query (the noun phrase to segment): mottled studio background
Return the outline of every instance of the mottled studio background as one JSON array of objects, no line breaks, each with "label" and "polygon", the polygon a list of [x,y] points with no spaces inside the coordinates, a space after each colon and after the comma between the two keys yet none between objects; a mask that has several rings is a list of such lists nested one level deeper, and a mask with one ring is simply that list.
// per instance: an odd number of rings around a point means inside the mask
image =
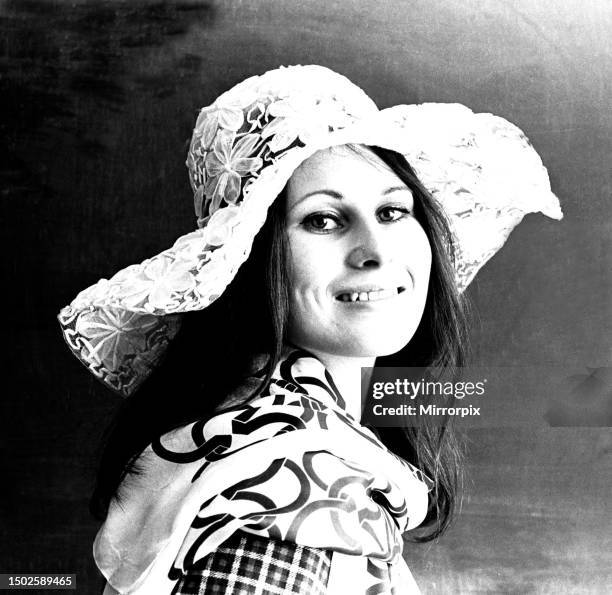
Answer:
[{"label": "mottled studio background", "polygon": [[[489,364],[565,366],[585,388],[559,405],[564,423],[600,425],[610,419],[612,296],[612,105],[612,4],[606,0],[441,0],[375,1],[370,0],[131,2],[0,1],[2,74],[1,221],[3,229],[3,333],[6,338],[3,362],[0,572],[76,572],[80,593],[97,593],[101,585],[89,551],[97,527],[87,511],[100,435],[119,403],[86,373],[63,345],[54,316],[82,287],[163,249],[194,224],[184,157],[197,109],[246,76],[286,63],[320,63],[339,70],[365,89],[382,106],[425,101],[458,102],[508,118],[525,130],[544,160],[567,217],[560,223],[533,214],[513,233],[506,247],[487,265],[469,291],[479,312],[474,332],[476,361]],[[436,544],[408,547],[405,554],[424,593],[607,593],[611,588],[612,529],[610,525],[611,436],[609,427],[546,428],[492,428],[469,431],[469,480],[462,513],[452,530]]]}]

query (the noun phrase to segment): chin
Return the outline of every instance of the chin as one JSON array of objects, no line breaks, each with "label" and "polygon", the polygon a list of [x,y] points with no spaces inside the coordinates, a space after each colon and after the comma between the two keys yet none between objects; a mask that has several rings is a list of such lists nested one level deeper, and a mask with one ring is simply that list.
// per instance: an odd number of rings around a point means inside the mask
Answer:
[{"label": "chin", "polygon": [[374,326],[368,325],[362,329],[355,329],[356,332],[349,333],[345,345],[347,349],[353,357],[380,357],[394,354],[403,349],[410,341],[414,335],[418,326],[418,321],[408,324],[404,321],[404,326],[382,324]]},{"label": "chin", "polygon": [[332,354],[336,356],[362,358],[380,357],[394,354],[401,350],[409,343],[417,327],[404,330],[405,332],[398,333],[396,328],[394,333],[371,332],[365,333],[348,333],[342,337],[328,337],[322,336],[312,337],[308,340],[303,336],[301,343],[305,348],[311,351]]},{"label": "chin", "polygon": [[401,350],[407,345],[411,337],[405,338],[378,340],[368,340],[360,342],[353,342],[350,346],[346,345],[340,351],[337,355],[344,355],[348,357],[380,357],[394,354]]}]

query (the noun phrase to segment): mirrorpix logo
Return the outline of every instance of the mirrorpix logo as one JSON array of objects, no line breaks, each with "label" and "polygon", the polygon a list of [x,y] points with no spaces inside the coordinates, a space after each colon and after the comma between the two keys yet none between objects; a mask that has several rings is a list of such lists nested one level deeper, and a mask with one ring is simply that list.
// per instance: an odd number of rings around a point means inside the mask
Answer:
[{"label": "mirrorpix logo", "polygon": [[[441,405],[431,401],[414,403],[415,399],[428,397],[453,398],[461,401],[467,397],[479,397],[485,394],[487,379],[470,382],[426,380],[422,378],[416,381],[405,378],[396,378],[392,380],[373,382],[371,396],[376,401],[383,401],[374,404],[372,410],[373,416],[426,416],[477,417],[481,415],[481,406],[466,403],[460,406],[450,405]],[[411,401],[399,403],[394,399],[399,397]]]}]

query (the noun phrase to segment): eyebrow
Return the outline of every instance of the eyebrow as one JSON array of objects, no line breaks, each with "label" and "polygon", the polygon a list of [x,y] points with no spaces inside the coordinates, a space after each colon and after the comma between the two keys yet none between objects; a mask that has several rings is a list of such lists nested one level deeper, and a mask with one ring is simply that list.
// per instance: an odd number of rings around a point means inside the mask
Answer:
[{"label": "eyebrow", "polygon": [[[293,208],[306,199],[312,196],[322,194],[330,197],[336,199],[341,200],[345,197],[342,194],[336,191],[328,189],[320,189],[308,193],[303,196],[294,204],[292,208]],[[386,196],[393,193],[397,191],[406,191],[412,194],[412,191],[405,184],[400,186],[394,186],[386,188],[381,194],[382,196]]]},{"label": "eyebrow", "polygon": [[387,195],[397,191],[407,191],[411,193],[409,194],[413,194],[409,187],[405,185],[400,185],[402,186],[395,186],[387,188],[382,194]]}]

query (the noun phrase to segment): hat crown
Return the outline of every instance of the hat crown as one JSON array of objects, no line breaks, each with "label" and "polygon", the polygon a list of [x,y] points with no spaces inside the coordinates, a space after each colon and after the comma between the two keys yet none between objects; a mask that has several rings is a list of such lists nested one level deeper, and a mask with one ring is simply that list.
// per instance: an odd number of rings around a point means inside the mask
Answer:
[{"label": "hat crown", "polygon": [[263,169],[277,161],[289,149],[306,145],[331,132],[342,129],[377,112],[377,106],[361,89],[345,77],[325,67],[315,65],[280,67],[279,68],[248,78],[222,94],[210,105],[201,109],[194,130],[187,160],[190,180],[194,193],[194,204],[199,226],[203,227],[211,216],[221,207],[238,204],[254,179],[258,177]]},{"label": "hat crown", "polygon": [[273,98],[279,99],[298,98],[318,100],[332,99],[342,104],[346,110],[357,116],[366,116],[378,108],[369,96],[359,87],[346,77],[326,67],[318,65],[295,65],[284,66],[247,78],[219,96],[218,101],[228,99],[235,102],[250,101],[257,95],[263,100]]}]

